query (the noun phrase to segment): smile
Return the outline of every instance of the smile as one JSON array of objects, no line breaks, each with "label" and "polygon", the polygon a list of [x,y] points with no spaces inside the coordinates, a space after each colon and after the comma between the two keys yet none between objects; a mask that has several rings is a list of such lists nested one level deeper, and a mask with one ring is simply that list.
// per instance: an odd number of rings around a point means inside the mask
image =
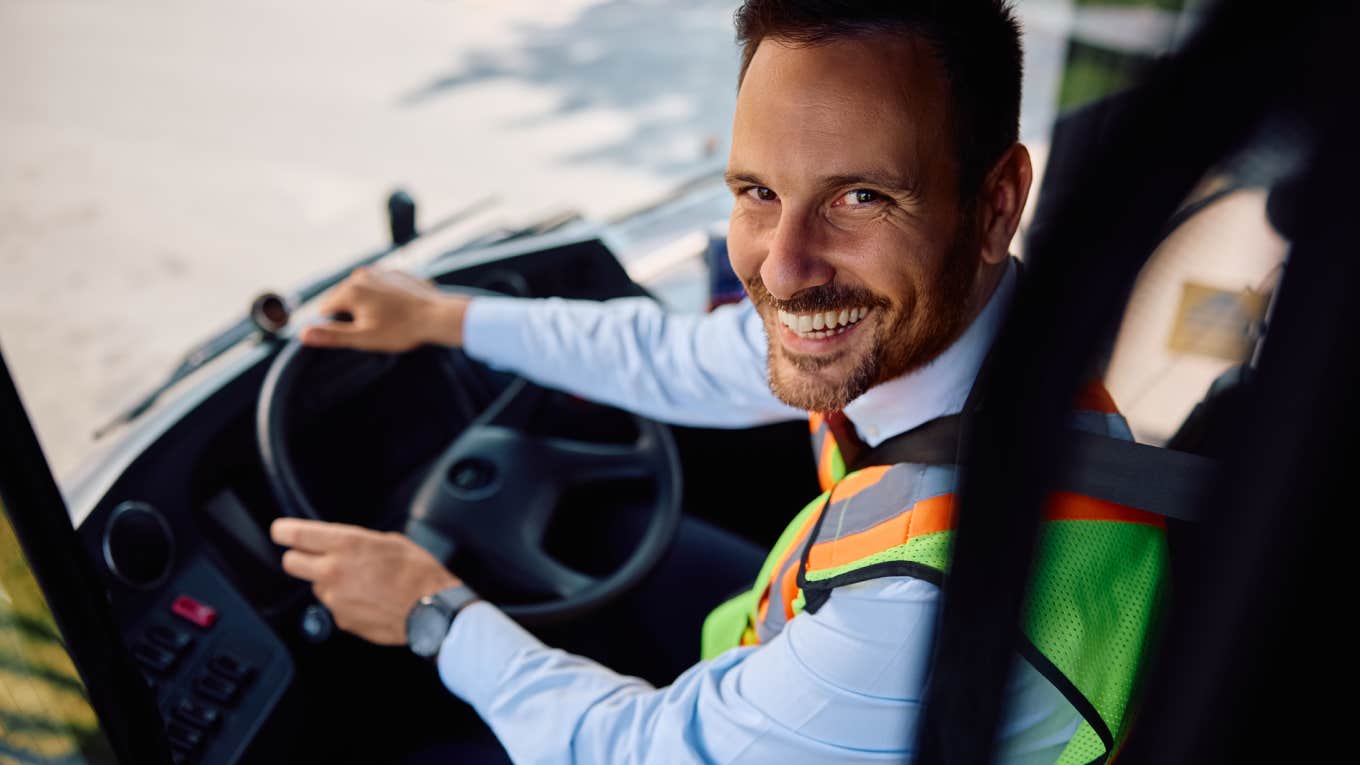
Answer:
[{"label": "smile", "polygon": [[777,315],[781,323],[797,336],[806,339],[822,339],[843,333],[869,313],[868,306],[848,309],[814,313],[792,313],[780,310]]}]

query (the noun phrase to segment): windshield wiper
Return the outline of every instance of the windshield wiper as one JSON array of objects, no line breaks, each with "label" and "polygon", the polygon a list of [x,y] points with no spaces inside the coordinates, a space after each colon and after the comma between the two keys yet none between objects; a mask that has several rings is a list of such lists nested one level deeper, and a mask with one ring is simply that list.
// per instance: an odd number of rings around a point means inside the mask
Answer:
[{"label": "windshield wiper", "polygon": [[[374,263],[400,250],[410,243],[467,219],[495,203],[495,197],[483,197],[445,217],[426,229],[418,231],[415,226],[415,203],[404,191],[396,191],[388,198],[388,214],[393,243],[382,250],[367,254],[337,270],[304,285],[293,294],[290,303],[300,305],[317,297],[346,278],[354,269]],[[135,420],[151,408],[164,393],[188,376],[260,330],[254,319],[247,315],[191,349],[167,378],[135,403],[93,432],[94,439],[99,439],[115,429]]]}]

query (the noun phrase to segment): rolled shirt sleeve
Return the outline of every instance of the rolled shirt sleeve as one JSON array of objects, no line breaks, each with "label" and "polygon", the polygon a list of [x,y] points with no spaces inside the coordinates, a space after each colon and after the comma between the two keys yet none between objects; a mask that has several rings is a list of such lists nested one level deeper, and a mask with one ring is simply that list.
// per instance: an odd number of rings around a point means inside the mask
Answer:
[{"label": "rolled shirt sleeve", "polygon": [[767,341],[761,320],[749,301],[721,307],[708,314],[676,314],[647,298],[625,298],[601,302],[557,299],[477,298],[470,303],[464,322],[464,349],[470,356],[497,369],[522,375],[538,383],[669,423],[689,426],[738,428],[807,417],[805,412],[780,402],[769,389],[766,365]]},{"label": "rolled shirt sleeve", "polygon": [[[547,647],[489,603],[474,604],[457,617],[437,659],[444,684],[481,714],[516,763],[680,763],[909,762],[926,681],[927,659],[939,592],[933,584],[911,578],[887,578],[840,587],[817,614],[802,614],[766,645],[734,649],[692,667],[668,687],[657,689],[638,679],[620,675],[588,659]],[[1073,707],[1028,664],[1019,658],[1008,692],[1008,714],[999,739],[1004,763],[1054,762],[1081,720]]]}]

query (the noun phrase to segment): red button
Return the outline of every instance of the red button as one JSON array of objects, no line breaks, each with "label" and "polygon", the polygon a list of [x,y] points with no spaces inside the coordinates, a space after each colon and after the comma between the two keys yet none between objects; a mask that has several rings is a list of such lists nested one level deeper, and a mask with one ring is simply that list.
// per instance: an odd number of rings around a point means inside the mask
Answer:
[{"label": "red button", "polygon": [[171,606],[171,613],[204,629],[211,628],[217,619],[217,612],[215,608],[200,602],[188,596],[182,595],[174,600]]}]

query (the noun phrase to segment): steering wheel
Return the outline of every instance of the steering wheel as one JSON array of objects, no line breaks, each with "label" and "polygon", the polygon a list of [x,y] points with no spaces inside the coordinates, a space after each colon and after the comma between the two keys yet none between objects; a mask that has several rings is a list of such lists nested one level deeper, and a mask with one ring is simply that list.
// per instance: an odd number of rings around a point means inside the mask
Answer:
[{"label": "steering wheel", "polygon": [[[638,436],[632,444],[606,444],[532,434],[528,428],[547,391],[520,377],[498,394],[486,390],[486,382],[462,351],[439,349],[440,366],[454,396],[465,409],[490,394],[495,397],[435,460],[420,483],[409,508],[404,533],[448,567],[470,555],[515,597],[500,606],[509,616],[524,624],[542,624],[570,619],[593,610],[622,595],[649,572],[669,548],[680,518],[680,470],[677,450],[667,427],[652,420],[631,414]],[[656,487],[636,547],[612,573],[590,576],[564,565],[545,550],[544,541],[568,491],[581,485],[646,479]],[[390,355],[311,348],[294,338],[281,349],[266,375],[257,406],[257,440],[271,492],[285,515],[326,520],[307,498],[292,458],[288,429],[306,368],[323,362],[353,369],[369,365],[368,377],[384,373],[394,359]]]}]

